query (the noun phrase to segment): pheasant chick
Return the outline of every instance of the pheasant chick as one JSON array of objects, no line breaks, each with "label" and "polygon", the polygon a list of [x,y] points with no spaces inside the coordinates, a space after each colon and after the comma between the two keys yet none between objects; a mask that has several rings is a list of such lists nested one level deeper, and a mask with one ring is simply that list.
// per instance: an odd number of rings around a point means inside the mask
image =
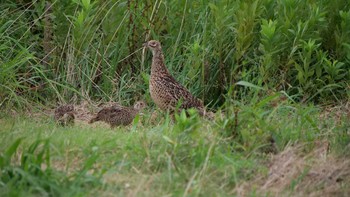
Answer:
[{"label": "pheasant chick", "polygon": [[55,109],[54,115],[54,119],[57,124],[61,126],[65,126],[74,125],[75,116],[74,115],[74,106],[72,105],[61,105]]},{"label": "pheasant chick", "polygon": [[144,101],[139,101],[135,103],[133,108],[131,107],[126,107],[118,105],[115,105],[110,107],[106,107],[102,109],[98,112],[96,116],[89,121],[89,125],[97,121],[102,121],[107,123],[113,128],[117,126],[123,125],[124,126],[131,124],[136,115],[143,109],[144,109],[146,105]]}]

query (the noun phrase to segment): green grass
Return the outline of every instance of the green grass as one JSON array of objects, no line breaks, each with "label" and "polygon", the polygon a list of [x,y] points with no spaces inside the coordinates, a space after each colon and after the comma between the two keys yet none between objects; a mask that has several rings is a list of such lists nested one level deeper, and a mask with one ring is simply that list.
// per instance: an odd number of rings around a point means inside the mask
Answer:
[{"label": "green grass", "polygon": [[[314,141],[329,140],[331,153],[335,155],[348,155],[350,138],[348,133],[349,123],[344,119],[336,124],[331,114],[326,120],[319,120],[319,109],[312,107],[304,107],[285,103],[269,109],[266,104],[259,103],[252,105],[239,105],[237,117],[228,110],[225,118],[217,117],[215,121],[206,121],[194,114],[187,118],[184,113],[176,117],[176,123],[171,123],[167,118],[153,124],[149,123],[149,111],[144,114],[140,122],[128,127],[114,129],[101,125],[89,125],[83,122],[79,122],[73,127],[57,127],[50,118],[41,117],[34,119],[22,115],[16,118],[6,117],[0,119],[2,126],[0,130],[1,149],[1,181],[0,192],[2,196],[25,195],[83,196],[132,195],[142,196],[165,195],[180,196],[184,195],[195,196],[231,196],[237,194],[235,189],[243,183],[251,181],[261,176],[265,176],[268,171],[269,152],[273,149],[277,153],[283,151],[288,144],[309,144],[306,152],[312,151]],[[254,196],[261,196],[252,190],[247,192]],[[270,140],[271,136],[275,142],[275,147],[271,146]],[[236,132],[236,137],[231,139],[232,129]],[[15,147],[17,139],[21,139],[17,148],[9,148]],[[238,126],[233,122],[238,116]],[[22,161],[25,156],[30,159]],[[286,187],[286,191],[294,192]]]}]

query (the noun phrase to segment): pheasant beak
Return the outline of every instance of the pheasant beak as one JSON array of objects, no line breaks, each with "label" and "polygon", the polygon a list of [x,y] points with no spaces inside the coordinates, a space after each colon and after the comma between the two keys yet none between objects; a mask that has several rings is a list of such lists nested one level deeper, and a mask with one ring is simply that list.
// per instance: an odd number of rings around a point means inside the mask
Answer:
[{"label": "pheasant beak", "polygon": [[142,44],[143,47],[147,47],[148,45],[147,46],[148,42],[146,42]]}]

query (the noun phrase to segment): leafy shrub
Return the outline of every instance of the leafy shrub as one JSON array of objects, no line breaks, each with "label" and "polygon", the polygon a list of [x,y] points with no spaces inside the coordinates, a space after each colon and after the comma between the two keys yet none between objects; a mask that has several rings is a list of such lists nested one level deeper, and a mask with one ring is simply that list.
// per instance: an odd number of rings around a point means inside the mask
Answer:
[{"label": "leafy shrub", "polygon": [[[105,1],[78,0],[61,2],[31,1],[24,5],[13,1],[6,1],[1,7],[0,25],[1,43],[0,53],[1,69],[0,78],[1,84],[0,103],[10,103],[24,104],[28,101],[66,100],[93,99],[116,100],[136,100],[147,92],[147,84],[143,82],[149,76],[150,56],[147,51],[141,51],[142,43],[149,38],[161,40],[168,69],[180,82],[184,84],[196,95],[212,106],[221,106],[225,101],[224,95],[229,93],[235,83],[242,80],[277,91],[283,90],[301,101],[311,101],[315,102],[339,100],[348,95],[350,55],[350,6],[346,0],[328,1],[321,0],[313,2],[300,0],[225,1],[210,2],[206,1],[197,2],[191,1],[179,2],[175,1],[161,2],[152,0],[144,1]],[[236,89],[236,98],[242,98],[252,94],[242,89]]]}]

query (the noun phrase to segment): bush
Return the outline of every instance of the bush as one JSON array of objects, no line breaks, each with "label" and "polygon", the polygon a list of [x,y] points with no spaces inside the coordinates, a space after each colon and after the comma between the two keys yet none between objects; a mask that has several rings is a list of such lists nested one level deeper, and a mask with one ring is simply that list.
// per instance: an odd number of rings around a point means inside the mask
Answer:
[{"label": "bush", "polygon": [[[152,0],[142,1],[95,1],[85,0],[54,2],[40,0],[22,4],[18,1],[7,1],[1,5],[0,28],[1,39],[0,56],[0,93],[1,104],[25,104],[29,101],[37,101],[44,102],[57,99],[61,101],[85,99],[122,100],[136,100],[144,94],[149,98],[146,80],[149,74],[150,54],[141,52],[142,43],[148,39],[157,39],[161,41],[169,70],[181,83],[186,85],[197,96],[214,106],[218,106],[224,103],[224,97],[237,81],[246,81],[276,91],[283,91],[300,101],[310,101],[314,102],[340,100],[349,95],[350,63],[350,5],[346,0],[328,1],[321,0],[313,2],[299,0],[275,1],[268,0],[200,2],[190,1],[183,2],[173,1],[161,2]],[[238,98],[246,97],[248,93],[238,88],[235,94]]]}]

